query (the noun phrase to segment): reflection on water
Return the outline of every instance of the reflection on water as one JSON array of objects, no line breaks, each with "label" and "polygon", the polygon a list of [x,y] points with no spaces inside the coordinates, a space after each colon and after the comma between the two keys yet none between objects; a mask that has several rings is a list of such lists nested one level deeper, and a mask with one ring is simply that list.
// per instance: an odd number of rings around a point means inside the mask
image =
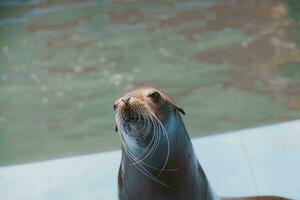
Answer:
[{"label": "reflection on water", "polygon": [[120,148],[119,139],[114,130],[114,116],[111,106],[115,99],[120,96],[127,90],[143,84],[152,85],[160,88],[174,98],[188,112],[184,119],[191,135],[198,136],[296,119],[300,117],[300,65],[299,34],[300,20],[299,1],[267,0],[238,0],[226,1],[218,0],[188,1],[130,1],[126,2],[122,1],[50,0],[31,0],[27,1],[0,1],[0,123],[0,165],[6,165]]}]

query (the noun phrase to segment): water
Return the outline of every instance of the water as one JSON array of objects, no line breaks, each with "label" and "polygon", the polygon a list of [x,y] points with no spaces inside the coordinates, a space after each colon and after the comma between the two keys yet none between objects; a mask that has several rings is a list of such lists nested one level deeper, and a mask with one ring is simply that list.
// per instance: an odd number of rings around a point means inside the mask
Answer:
[{"label": "water", "polygon": [[0,166],[115,149],[120,147],[120,139],[114,131],[114,114],[112,108],[113,102],[127,90],[144,84],[158,87],[174,98],[185,110],[187,114],[184,120],[191,136],[194,137],[291,120],[300,118],[300,87],[299,12],[299,2],[274,0],[224,1],[158,1],[105,1],[63,0],[59,1],[36,0],[32,1],[0,1]]}]

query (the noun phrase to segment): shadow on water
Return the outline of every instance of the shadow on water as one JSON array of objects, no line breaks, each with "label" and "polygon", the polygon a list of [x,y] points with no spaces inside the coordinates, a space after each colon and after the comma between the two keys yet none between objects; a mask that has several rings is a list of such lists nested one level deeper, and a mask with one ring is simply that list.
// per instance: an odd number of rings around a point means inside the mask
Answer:
[{"label": "shadow on water", "polygon": [[121,147],[118,136],[114,131],[114,114],[111,108],[112,102],[126,91],[140,85],[152,85],[160,88],[175,99],[188,112],[184,119],[191,136],[195,137],[297,119],[300,117],[300,55],[299,44],[300,2],[296,0],[228,1],[217,0],[189,1],[130,1],[126,2],[122,1],[46,0],[10,1],[0,1],[0,165],[6,165],[109,150]]}]

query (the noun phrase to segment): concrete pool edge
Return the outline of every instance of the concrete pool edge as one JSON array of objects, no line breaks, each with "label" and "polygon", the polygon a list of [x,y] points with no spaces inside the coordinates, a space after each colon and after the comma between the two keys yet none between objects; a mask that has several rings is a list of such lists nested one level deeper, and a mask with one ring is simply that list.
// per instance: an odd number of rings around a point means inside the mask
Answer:
[{"label": "concrete pool edge", "polygon": [[[206,173],[217,193],[223,196],[258,195],[270,194],[284,196],[296,199],[300,198],[299,194],[300,188],[300,174],[298,169],[300,168],[300,156],[296,153],[300,151],[300,136],[298,133],[300,129],[300,120],[290,122],[256,128],[197,138],[192,140],[195,150],[202,165]],[[33,163],[11,166],[0,167],[0,199],[12,199],[81,199],[86,196],[90,199],[117,199],[117,187],[116,179],[121,155],[119,150],[108,152],[77,156]]]}]

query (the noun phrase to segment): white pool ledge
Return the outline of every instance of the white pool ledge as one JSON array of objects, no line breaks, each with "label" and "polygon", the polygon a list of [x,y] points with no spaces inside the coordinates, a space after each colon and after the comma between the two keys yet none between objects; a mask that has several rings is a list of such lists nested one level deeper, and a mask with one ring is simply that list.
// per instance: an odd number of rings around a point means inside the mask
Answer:
[{"label": "white pool ledge", "polygon": [[[275,125],[200,138],[193,139],[193,143],[199,159],[208,177],[218,194],[226,196],[263,195],[268,194],[284,196],[294,199],[300,199],[300,120],[284,123]],[[116,180],[121,154],[119,150],[110,152],[74,157],[35,163],[14,166],[0,167],[0,200],[63,200],[67,199],[78,200],[85,199],[94,200],[113,200],[117,199],[117,184]]]}]

